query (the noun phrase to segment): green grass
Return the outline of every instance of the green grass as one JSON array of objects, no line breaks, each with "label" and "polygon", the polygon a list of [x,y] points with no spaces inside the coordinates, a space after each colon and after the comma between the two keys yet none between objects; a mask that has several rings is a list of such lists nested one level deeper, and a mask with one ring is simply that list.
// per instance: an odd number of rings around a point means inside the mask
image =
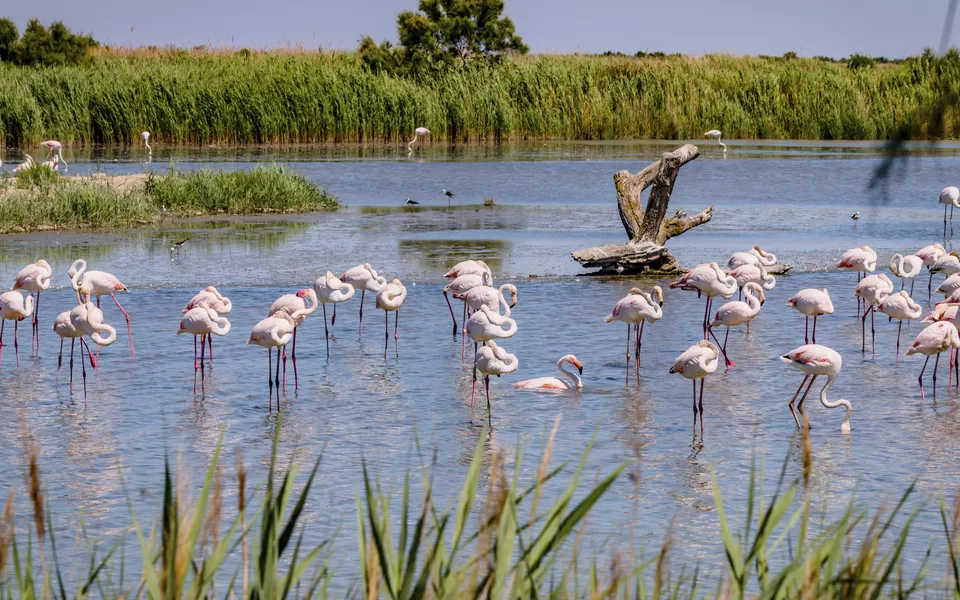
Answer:
[{"label": "green grass", "polygon": [[[190,53],[183,51],[101,52],[88,66],[24,68],[0,64],[0,141],[8,146],[28,147],[50,137],[72,145],[95,143],[136,143],[142,130],[149,130],[155,144],[378,142],[406,142],[416,126],[427,126],[433,133],[431,141],[479,141],[537,138],[590,139],[696,139],[707,129],[720,128],[728,138],[823,139],[887,139],[907,125],[915,139],[929,136],[927,109],[946,95],[960,90],[960,60],[955,53],[942,60],[927,56],[861,69],[815,59],[783,59],[718,55],[652,58],[542,55],[512,58],[500,67],[468,69],[420,82],[366,71],[353,53]],[[946,114],[946,136],[960,136],[958,108],[951,103]]]},{"label": "green grass", "polygon": [[143,184],[119,189],[103,181],[50,176],[51,171],[41,166],[18,174],[16,178],[0,179],[0,233],[71,228],[132,226],[159,222],[163,217],[161,208],[166,206],[166,218],[208,215],[243,215],[269,213],[287,213],[332,210],[339,206],[335,198],[290,169],[282,167],[263,167],[248,171],[221,172],[205,171],[186,173],[174,170],[166,175],[149,175]]}]

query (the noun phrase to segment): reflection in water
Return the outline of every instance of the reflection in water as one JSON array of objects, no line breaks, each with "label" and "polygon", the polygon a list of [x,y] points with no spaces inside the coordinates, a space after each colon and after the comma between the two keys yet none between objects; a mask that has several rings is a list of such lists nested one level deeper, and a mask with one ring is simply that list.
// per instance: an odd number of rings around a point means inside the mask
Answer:
[{"label": "reflection in water", "polygon": [[399,240],[399,252],[405,256],[413,256],[417,258],[421,269],[428,272],[441,274],[457,263],[464,260],[483,260],[496,272],[502,269],[503,255],[510,251],[510,242],[494,240],[458,240],[417,239],[413,240]]}]

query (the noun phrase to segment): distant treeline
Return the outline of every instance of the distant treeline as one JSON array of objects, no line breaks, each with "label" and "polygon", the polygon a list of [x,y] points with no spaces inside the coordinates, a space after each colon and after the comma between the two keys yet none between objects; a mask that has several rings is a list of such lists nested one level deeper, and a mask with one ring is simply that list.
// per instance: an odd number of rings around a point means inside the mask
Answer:
[{"label": "distant treeline", "polygon": [[[146,129],[159,144],[386,142],[407,141],[415,127],[426,126],[433,132],[428,142],[558,138],[575,139],[690,139],[716,127],[728,138],[819,139],[883,139],[904,134],[913,138],[960,136],[957,102],[944,102],[944,98],[956,98],[960,84],[960,57],[955,50],[940,59],[931,52],[893,64],[851,59],[841,62],[796,57],[666,56],[510,56],[495,64],[470,64],[429,77],[406,77],[370,70],[356,53],[152,50],[99,50],[85,64],[36,68],[0,64],[0,139],[8,146],[27,146],[51,137],[69,144],[131,144]],[[947,106],[937,122],[931,125],[930,106]]]}]

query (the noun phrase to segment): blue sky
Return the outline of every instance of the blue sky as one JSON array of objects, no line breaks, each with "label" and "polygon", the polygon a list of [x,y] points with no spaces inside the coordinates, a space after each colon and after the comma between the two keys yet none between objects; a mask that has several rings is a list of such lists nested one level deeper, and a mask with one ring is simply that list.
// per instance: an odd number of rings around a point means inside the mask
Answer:
[{"label": "blue sky", "polygon": [[[824,55],[843,57],[855,52],[892,57],[914,55],[926,47],[938,47],[948,0],[686,0],[671,2],[644,0],[506,0],[506,11],[533,51],[556,53],[653,50],[699,54],[711,52],[778,55],[791,49],[803,56]],[[256,0],[167,0],[160,2],[105,0],[48,0],[36,2],[9,2],[0,14],[11,18],[22,28],[30,17],[38,17],[45,23],[60,19],[72,29],[92,34],[103,43],[122,45],[200,45],[261,47],[303,43],[308,47],[353,48],[361,36],[368,33],[378,39],[395,39],[395,16],[399,11],[416,8],[416,0],[317,0],[313,2],[284,2]]]}]

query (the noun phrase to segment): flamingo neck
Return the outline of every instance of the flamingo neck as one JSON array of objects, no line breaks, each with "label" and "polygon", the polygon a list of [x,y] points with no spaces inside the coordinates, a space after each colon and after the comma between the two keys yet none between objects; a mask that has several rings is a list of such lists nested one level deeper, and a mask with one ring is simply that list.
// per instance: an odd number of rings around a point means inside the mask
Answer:
[{"label": "flamingo neck", "polygon": [[506,300],[502,289],[506,286],[502,286],[498,290],[499,306],[503,307],[503,312],[501,316],[504,318],[508,318],[511,314],[511,310],[509,304]]},{"label": "flamingo neck", "polygon": [[573,382],[573,387],[577,389],[582,389],[582,380],[578,373],[574,371],[569,371],[563,368],[568,362],[562,361],[557,364],[557,368],[563,377],[567,378]]},{"label": "flamingo neck", "polygon": [[[107,346],[112,344],[116,340],[117,332],[112,326],[103,323],[95,325],[96,329],[90,336],[92,341],[99,346]],[[107,332],[107,337],[103,337],[103,332]]]},{"label": "flamingo neck", "polygon": [[836,408],[842,406],[846,407],[846,413],[844,421],[841,427],[842,432],[849,432],[850,427],[849,423],[852,410],[852,405],[846,400],[842,399],[831,402],[827,397],[827,392],[832,386],[837,377],[836,373],[828,376],[827,382],[820,393],[820,401],[823,406],[827,408]]}]

